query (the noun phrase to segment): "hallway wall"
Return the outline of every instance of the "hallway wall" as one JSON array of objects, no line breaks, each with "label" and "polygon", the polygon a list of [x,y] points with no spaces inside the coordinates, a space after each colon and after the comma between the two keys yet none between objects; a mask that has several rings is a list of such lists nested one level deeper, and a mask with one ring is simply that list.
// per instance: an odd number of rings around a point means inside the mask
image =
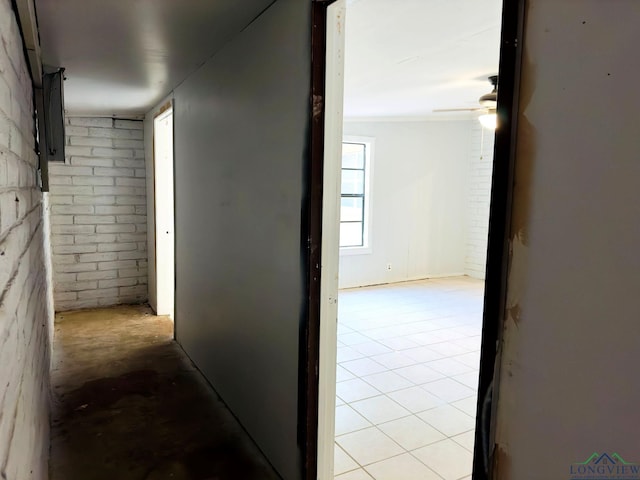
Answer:
[{"label": "hallway wall", "polygon": [[66,122],[66,163],[49,163],[50,174],[51,212],[54,275],[55,305],[56,311],[130,303],[140,303],[147,300],[147,244],[146,177],[142,122],[109,118],[67,117]]},{"label": "hallway wall", "polygon": [[31,79],[25,59],[19,29],[9,0],[0,0],[0,479],[43,480],[48,478],[49,425],[49,373],[52,315],[49,286],[47,282],[49,269],[48,246],[44,241],[46,226],[44,217],[45,203],[37,183],[38,158],[35,152],[35,144]]},{"label": "hallway wall", "polygon": [[306,245],[304,209],[310,114],[311,2],[296,0],[278,0],[174,91],[176,247],[176,338],[197,365],[285,480],[300,480],[302,468],[298,429],[301,401],[299,397],[300,331],[306,316]]},{"label": "hallway wall", "polygon": [[[527,7],[517,130],[517,143],[510,241],[510,267],[506,296],[506,317],[502,339],[496,433],[496,480],[606,477],[610,475],[589,474],[587,469],[608,465],[616,471],[610,477],[636,478],[640,454],[638,428],[640,389],[635,383],[640,356],[640,318],[638,296],[640,285],[640,160],[640,156],[638,34],[640,3],[635,0],[587,0],[560,2],[553,0],[528,0]],[[617,455],[632,465],[624,465],[618,458],[586,462],[595,453]]]}]

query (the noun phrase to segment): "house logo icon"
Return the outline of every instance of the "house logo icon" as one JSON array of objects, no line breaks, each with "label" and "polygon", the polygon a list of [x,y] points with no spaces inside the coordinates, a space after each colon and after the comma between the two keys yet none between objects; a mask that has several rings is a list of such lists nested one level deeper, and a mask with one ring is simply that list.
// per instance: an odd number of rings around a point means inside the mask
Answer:
[{"label": "house logo icon", "polygon": [[601,453],[593,453],[586,461],[572,464],[570,468],[569,480],[640,480],[640,465],[635,463],[626,462],[618,453]]}]

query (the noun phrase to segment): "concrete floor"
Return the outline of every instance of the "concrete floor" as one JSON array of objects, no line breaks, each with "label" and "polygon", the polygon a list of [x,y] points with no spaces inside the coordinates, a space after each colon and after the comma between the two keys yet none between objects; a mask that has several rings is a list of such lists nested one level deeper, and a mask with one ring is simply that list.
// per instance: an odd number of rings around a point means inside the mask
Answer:
[{"label": "concrete floor", "polygon": [[53,391],[52,438],[50,468],[50,480],[254,480],[266,480],[279,478],[242,428],[172,338],[174,325],[168,317],[155,317],[146,306],[124,306],[114,308],[61,313],[56,316],[52,381]]}]

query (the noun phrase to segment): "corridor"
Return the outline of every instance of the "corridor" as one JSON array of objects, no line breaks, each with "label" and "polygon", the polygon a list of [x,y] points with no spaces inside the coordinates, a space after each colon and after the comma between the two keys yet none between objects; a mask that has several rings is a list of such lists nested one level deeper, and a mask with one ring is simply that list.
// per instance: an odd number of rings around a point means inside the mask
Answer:
[{"label": "corridor", "polygon": [[155,317],[147,306],[123,306],[114,308],[61,313],[56,315],[52,378],[53,398],[50,480],[154,480],[161,479],[184,480],[226,479],[265,480],[278,478],[250,438],[173,339],[173,324],[168,317]]}]

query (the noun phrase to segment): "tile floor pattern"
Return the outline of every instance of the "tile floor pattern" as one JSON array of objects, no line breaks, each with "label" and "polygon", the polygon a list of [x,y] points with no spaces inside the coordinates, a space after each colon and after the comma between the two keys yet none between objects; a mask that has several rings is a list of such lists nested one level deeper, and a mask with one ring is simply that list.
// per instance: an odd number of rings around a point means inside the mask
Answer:
[{"label": "tile floor pattern", "polygon": [[471,479],[484,283],[468,277],[454,277],[402,283],[340,291],[339,306],[336,429],[335,458],[335,480],[448,480]]}]

